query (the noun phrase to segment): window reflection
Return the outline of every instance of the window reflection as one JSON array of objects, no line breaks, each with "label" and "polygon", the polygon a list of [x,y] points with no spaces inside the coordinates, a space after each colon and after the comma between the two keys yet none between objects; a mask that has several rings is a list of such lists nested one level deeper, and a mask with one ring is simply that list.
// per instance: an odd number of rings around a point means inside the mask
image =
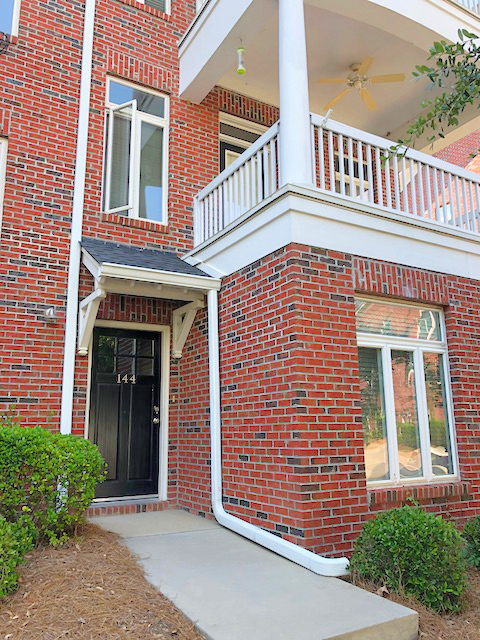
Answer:
[{"label": "window reflection", "polygon": [[389,478],[388,445],[387,441],[382,363],[381,358],[381,349],[367,348],[359,348],[359,362],[362,416],[365,452],[365,460],[367,481],[377,481]]},{"label": "window reflection", "polygon": [[419,477],[423,475],[422,464],[415,382],[414,360],[413,352],[407,351],[392,350],[392,371],[394,394],[395,412],[400,474],[401,478],[410,478]]}]

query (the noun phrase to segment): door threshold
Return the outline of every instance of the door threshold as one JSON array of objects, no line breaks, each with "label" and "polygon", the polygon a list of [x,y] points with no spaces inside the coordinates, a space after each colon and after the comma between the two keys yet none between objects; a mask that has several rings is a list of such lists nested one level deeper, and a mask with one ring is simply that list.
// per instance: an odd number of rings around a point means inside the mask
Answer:
[{"label": "door threshold", "polygon": [[159,494],[149,494],[151,495],[133,496],[107,497],[105,498],[96,498],[93,500],[91,505],[92,507],[97,506],[113,506],[129,504],[147,504],[155,502],[160,502]]}]

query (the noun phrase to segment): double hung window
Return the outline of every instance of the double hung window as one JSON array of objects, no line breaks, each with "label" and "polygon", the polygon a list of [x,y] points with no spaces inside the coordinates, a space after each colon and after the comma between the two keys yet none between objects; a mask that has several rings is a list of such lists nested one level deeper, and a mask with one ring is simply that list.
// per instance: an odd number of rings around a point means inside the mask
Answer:
[{"label": "double hung window", "polygon": [[167,185],[168,101],[167,97],[109,78],[107,90],[107,128],[106,163],[104,197],[104,211],[111,213],[121,213],[136,218],[142,218],[166,224],[167,220]]},{"label": "double hung window", "polygon": [[356,313],[365,458],[367,482],[382,485],[450,479],[458,474],[455,446],[446,341],[443,314],[439,309],[368,299],[356,299]]}]

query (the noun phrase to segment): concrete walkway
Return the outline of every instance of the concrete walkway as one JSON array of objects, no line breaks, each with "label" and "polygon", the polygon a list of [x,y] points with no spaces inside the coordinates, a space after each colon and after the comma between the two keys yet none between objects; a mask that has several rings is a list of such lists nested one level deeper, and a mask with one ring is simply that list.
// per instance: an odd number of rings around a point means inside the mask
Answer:
[{"label": "concrete walkway", "polygon": [[215,523],[182,511],[173,511],[92,518],[92,522],[122,536],[130,549],[137,554],[146,571],[147,578],[212,640],[416,640],[418,631],[418,618],[416,613],[337,579],[321,577],[221,527]]}]

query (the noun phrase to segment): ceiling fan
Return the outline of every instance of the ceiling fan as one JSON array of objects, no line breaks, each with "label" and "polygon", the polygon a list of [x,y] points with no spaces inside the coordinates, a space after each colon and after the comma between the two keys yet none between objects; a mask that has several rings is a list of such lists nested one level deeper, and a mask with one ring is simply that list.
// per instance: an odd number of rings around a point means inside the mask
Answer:
[{"label": "ceiling fan", "polygon": [[351,64],[351,71],[346,78],[322,78],[318,80],[322,84],[347,84],[347,88],[342,91],[325,106],[325,111],[327,111],[354,89],[356,88],[369,111],[373,111],[377,108],[377,104],[366,85],[371,84],[377,84],[401,82],[405,81],[405,74],[401,73],[397,74],[380,75],[368,77],[367,74],[373,62],[373,58],[368,56],[360,63]]}]

